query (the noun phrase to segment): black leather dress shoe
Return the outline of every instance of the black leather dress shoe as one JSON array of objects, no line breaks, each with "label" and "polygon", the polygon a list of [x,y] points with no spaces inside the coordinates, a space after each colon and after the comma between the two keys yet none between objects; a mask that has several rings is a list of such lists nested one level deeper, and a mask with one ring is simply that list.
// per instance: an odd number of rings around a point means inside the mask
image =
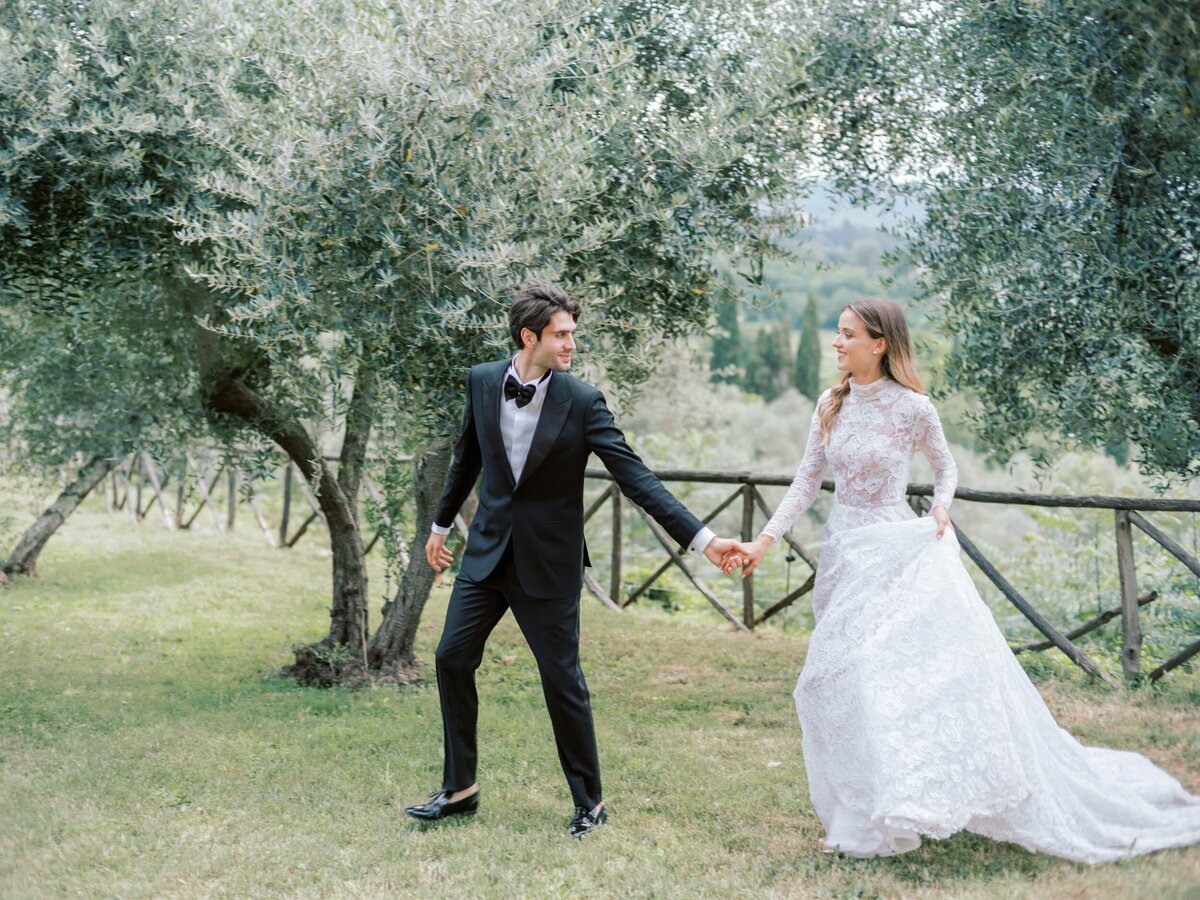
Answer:
[{"label": "black leather dress shoe", "polygon": [[479,791],[457,801],[451,802],[452,791],[441,790],[430,793],[428,803],[406,807],[404,811],[410,817],[424,821],[434,821],[455,815],[472,815],[477,811],[479,804]]},{"label": "black leather dress shoe", "polygon": [[583,807],[576,807],[574,817],[570,823],[568,828],[570,836],[577,839],[582,837],[598,828],[606,822],[607,812],[602,802],[593,809],[589,810]]}]

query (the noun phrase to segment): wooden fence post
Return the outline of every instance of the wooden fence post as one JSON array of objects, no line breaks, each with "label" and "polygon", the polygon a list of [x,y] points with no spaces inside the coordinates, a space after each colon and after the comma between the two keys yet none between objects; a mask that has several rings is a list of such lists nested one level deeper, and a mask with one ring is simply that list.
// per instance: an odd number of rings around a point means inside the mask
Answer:
[{"label": "wooden fence post", "polygon": [[615,483],[611,491],[612,507],[612,541],[611,564],[610,591],[609,596],[616,604],[620,603],[622,584],[622,567],[621,558],[623,547],[622,514],[622,495]]},{"label": "wooden fence post", "polygon": [[237,502],[238,476],[237,467],[231,462],[227,469],[228,503],[226,513],[226,529],[228,533],[234,531]]},{"label": "wooden fence post", "polygon": [[201,502],[189,520],[183,526],[188,529],[204,508],[208,508],[216,527],[220,533],[225,534],[225,526],[211,493],[220,477],[221,471],[220,466],[210,482],[206,486],[204,471],[189,453],[187,457],[188,462],[196,476],[196,482],[201,494]]},{"label": "wooden fence post", "polygon": [[[752,485],[747,484],[742,487],[743,505],[741,539],[745,542],[752,541],[754,537],[753,530],[753,521],[755,504],[754,489]],[[753,573],[742,579],[743,595],[743,619],[747,628],[753,629],[755,624],[754,590],[753,585]]]},{"label": "wooden fence post", "polygon": [[188,466],[186,457],[183,457],[180,461],[176,494],[176,505],[174,511],[173,520],[175,529],[180,529],[183,525],[183,509],[186,496],[186,485],[188,473]]},{"label": "wooden fence post", "polygon": [[125,510],[131,501],[131,495],[132,485],[129,474],[129,468],[132,457],[128,457],[118,468],[114,470],[115,485],[120,487],[120,496],[116,506],[117,511]]},{"label": "wooden fence post", "polygon": [[284,547],[289,546],[287,536],[289,521],[293,478],[291,462],[289,458],[285,463],[283,485],[283,502],[281,519],[279,531],[279,546]]},{"label": "wooden fence post", "polygon": [[1122,668],[1127,681],[1134,679],[1140,674],[1140,658],[1142,639],[1140,624],[1130,517],[1128,510],[1115,510],[1115,521],[1118,569],[1120,582],[1123,637]]},{"label": "wooden fence post", "polygon": [[272,548],[279,548],[270,524],[261,510],[256,500],[254,493],[251,491],[248,495],[248,502],[254,515],[265,538]]},{"label": "wooden fence post", "polygon": [[[129,483],[127,494],[132,494],[127,505],[129,514],[133,523],[139,523],[142,494],[142,481],[138,468],[141,459],[134,453],[129,459],[127,466],[127,479]],[[135,487],[134,482],[135,474],[139,475]]]},{"label": "wooden fence post", "polygon": [[[145,451],[141,453],[143,469],[150,482],[155,497],[159,505],[164,524],[168,529],[173,530],[177,527],[175,523],[175,518],[167,506],[163,492],[163,483],[159,478],[157,471],[152,459]],[[153,498],[147,506],[147,511],[154,502]]]}]

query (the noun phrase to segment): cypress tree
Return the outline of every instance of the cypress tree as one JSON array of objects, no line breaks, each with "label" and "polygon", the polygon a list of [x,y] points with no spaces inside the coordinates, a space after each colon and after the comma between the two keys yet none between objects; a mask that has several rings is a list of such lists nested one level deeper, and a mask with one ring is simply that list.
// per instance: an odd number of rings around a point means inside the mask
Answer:
[{"label": "cypress tree", "polygon": [[713,337],[710,364],[712,380],[735,384],[740,384],[743,358],[738,306],[737,302],[727,294],[717,306],[717,330]]},{"label": "cypress tree", "polygon": [[765,400],[770,401],[778,397],[791,382],[792,356],[789,324],[785,320],[771,325],[766,325],[757,333],[752,351],[748,356],[744,386],[747,391],[761,395]]},{"label": "cypress tree", "polygon": [[815,296],[810,293],[803,313],[802,326],[795,362],[794,385],[801,394],[815,401],[820,393],[820,358],[821,354],[818,310]]}]

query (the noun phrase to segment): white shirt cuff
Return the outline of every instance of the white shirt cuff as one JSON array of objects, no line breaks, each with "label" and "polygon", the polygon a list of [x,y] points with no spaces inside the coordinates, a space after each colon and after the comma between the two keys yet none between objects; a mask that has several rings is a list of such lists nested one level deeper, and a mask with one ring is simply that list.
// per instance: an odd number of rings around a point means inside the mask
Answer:
[{"label": "white shirt cuff", "polygon": [[687,549],[690,554],[697,557],[702,557],[707,546],[716,536],[714,532],[705,525],[696,535]]},{"label": "white shirt cuff", "polygon": [[438,525],[436,522],[431,525],[431,532],[442,535],[447,535],[452,531],[451,527],[445,527]]}]

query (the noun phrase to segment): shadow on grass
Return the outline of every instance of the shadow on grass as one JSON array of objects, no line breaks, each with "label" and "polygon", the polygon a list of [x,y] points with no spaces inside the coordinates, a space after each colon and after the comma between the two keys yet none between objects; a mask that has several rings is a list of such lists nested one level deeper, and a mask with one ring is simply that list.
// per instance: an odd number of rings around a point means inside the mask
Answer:
[{"label": "shadow on grass", "polygon": [[475,813],[454,815],[438,820],[422,821],[403,815],[404,824],[400,827],[402,831],[412,832],[423,834],[454,829],[474,827],[479,820]]},{"label": "shadow on grass", "polygon": [[924,885],[936,882],[958,882],[987,880],[1001,876],[1016,876],[1033,879],[1051,870],[1075,864],[1045,854],[1031,853],[1014,844],[1001,842],[967,832],[961,832],[944,840],[937,841],[925,840],[918,850],[900,856],[862,860],[843,858],[842,862],[866,872],[886,872],[902,882]]}]

